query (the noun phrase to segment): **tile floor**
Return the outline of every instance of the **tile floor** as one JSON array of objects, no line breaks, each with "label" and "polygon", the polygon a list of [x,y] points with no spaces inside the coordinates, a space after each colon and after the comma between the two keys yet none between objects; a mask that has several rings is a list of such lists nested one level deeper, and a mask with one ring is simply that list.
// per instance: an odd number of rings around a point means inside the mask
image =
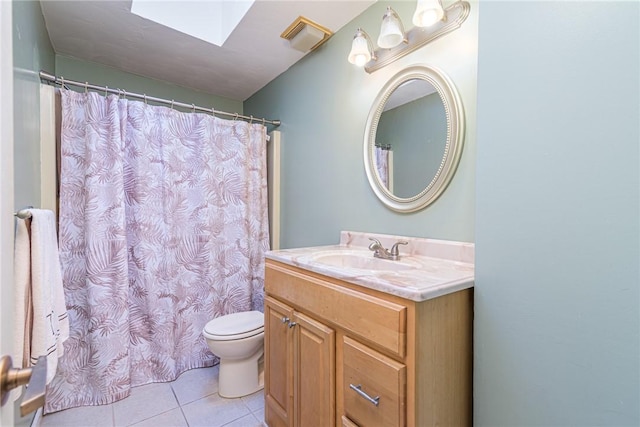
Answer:
[{"label": "tile floor", "polygon": [[107,426],[122,427],[126,426],[147,427],[262,427],[264,418],[264,400],[262,391],[237,399],[226,399],[218,396],[218,366],[210,368],[193,369],[182,374],[176,381],[169,383],[156,383],[133,388],[129,397],[109,405],[74,408],[43,416],[40,427],[100,427]]}]

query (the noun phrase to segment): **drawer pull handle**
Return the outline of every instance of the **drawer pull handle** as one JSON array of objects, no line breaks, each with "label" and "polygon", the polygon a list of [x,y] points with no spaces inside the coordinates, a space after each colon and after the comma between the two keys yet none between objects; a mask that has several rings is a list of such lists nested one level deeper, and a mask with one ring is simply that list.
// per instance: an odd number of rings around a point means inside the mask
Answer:
[{"label": "drawer pull handle", "polygon": [[290,327],[288,328],[292,328],[298,324],[295,322],[289,322],[288,326]]},{"label": "drawer pull handle", "polygon": [[373,404],[377,407],[379,404],[380,397],[379,396],[373,397],[373,398],[363,391],[361,385],[356,386],[352,384],[350,384],[350,388],[360,395],[360,396],[364,398]]},{"label": "drawer pull handle", "polygon": [[282,320],[282,323],[286,323],[289,322],[290,319],[288,317],[284,317],[280,320]]}]

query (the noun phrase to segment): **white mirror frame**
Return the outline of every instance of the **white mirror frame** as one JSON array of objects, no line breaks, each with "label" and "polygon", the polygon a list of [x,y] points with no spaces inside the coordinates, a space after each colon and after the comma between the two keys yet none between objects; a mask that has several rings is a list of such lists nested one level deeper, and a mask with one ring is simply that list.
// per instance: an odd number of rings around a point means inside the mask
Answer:
[{"label": "white mirror frame", "polygon": [[[444,191],[450,182],[457,168],[462,152],[465,133],[465,124],[463,106],[459,95],[452,82],[446,74],[434,67],[425,65],[414,65],[401,71],[391,78],[382,89],[374,101],[366,123],[364,139],[364,158],[365,170],[370,184],[377,197],[388,207],[395,211],[402,212],[413,212],[424,208],[434,202]],[[435,175],[427,186],[418,194],[409,198],[400,198],[391,193],[381,181],[375,166],[375,146],[376,134],[380,118],[387,100],[396,89],[405,82],[414,79],[425,80],[433,85],[443,102],[447,121],[447,138],[441,163]]]}]

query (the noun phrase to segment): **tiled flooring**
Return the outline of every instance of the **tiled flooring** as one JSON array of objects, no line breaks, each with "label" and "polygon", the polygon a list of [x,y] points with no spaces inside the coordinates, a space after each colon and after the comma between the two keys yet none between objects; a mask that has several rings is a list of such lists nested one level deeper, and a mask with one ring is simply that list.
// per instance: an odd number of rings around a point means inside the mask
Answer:
[{"label": "tiled flooring", "polygon": [[264,400],[262,391],[237,399],[225,399],[218,396],[217,366],[210,368],[193,369],[182,374],[176,381],[169,383],[157,383],[133,388],[129,397],[109,405],[74,408],[44,416],[40,425],[44,427],[63,427],[70,426],[85,427],[120,426],[153,427],[262,427],[264,418]]}]

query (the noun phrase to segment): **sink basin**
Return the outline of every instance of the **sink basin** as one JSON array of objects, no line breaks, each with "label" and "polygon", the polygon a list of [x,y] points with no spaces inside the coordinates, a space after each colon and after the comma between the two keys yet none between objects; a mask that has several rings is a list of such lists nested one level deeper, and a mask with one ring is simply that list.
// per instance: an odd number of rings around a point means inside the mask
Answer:
[{"label": "sink basin", "polygon": [[383,271],[398,271],[419,268],[420,264],[414,261],[404,259],[393,261],[373,257],[373,253],[364,252],[332,251],[316,254],[311,256],[310,261],[333,267],[338,267],[351,269]]}]

